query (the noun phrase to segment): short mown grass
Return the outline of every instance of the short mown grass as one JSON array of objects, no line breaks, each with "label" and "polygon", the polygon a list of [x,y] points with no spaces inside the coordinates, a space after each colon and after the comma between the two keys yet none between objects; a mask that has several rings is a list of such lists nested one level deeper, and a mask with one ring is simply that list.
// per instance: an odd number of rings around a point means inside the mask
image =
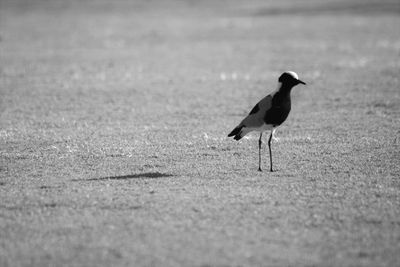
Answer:
[{"label": "short mown grass", "polygon": [[[157,1],[88,1],[1,1],[0,14],[0,266],[394,266],[399,264],[400,240],[400,155],[400,118],[399,63],[400,43],[398,5],[396,1],[330,1],[323,3],[315,1],[252,2],[230,1],[213,2]],[[285,70],[295,70],[308,86],[295,87],[292,94],[292,112],[284,125],[277,130],[279,141],[272,143],[276,173],[258,172],[257,134],[236,142],[225,137],[259,99],[275,89],[277,77]],[[263,156],[264,169],[268,169],[268,154],[265,148]]]}]

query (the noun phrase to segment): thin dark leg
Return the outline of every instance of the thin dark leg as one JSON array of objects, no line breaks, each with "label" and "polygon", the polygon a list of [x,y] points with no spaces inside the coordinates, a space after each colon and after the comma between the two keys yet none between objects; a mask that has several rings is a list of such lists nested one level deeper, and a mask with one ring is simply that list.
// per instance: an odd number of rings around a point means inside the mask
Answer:
[{"label": "thin dark leg", "polygon": [[261,166],[261,153],[262,137],[262,132],[260,133],[259,144],[259,167],[258,171],[262,171]]},{"label": "thin dark leg", "polygon": [[270,158],[270,171],[273,172],[272,157],[271,145],[271,141],[273,133],[273,132],[272,130],[268,141],[269,150]]}]

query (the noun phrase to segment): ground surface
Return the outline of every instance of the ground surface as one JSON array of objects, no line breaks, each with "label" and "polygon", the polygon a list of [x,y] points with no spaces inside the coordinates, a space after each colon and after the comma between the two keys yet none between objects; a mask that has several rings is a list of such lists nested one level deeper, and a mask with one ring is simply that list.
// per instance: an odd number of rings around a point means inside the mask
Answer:
[{"label": "ground surface", "polygon": [[[399,1],[145,1],[11,1],[0,0],[0,266],[394,266],[400,263],[400,32]],[[292,111],[287,122],[276,132],[281,141],[273,143],[276,172],[257,172],[257,135],[236,142],[225,137],[259,99],[274,89],[278,75],[287,69],[296,71],[308,85],[294,88]],[[265,149],[263,166],[268,169],[268,155]]]}]

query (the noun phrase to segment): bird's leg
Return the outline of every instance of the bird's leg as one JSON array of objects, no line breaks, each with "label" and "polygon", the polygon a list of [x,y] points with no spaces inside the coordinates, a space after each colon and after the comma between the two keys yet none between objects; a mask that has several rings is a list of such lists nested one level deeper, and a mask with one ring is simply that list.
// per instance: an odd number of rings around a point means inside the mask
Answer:
[{"label": "bird's leg", "polygon": [[273,172],[272,161],[272,155],[271,146],[271,142],[273,134],[273,132],[272,130],[268,141],[269,150],[270,158],[270,171]]},{"label": "bird's leg", "polygon": [[261,153],[262,137],[262,132],[260,133],[259,144],[259,167],[258,171],[262,172],[260,171],[262,171],[261,166]]},{"label": "bird's leg", "polygon": [[281,139],[275,136],[276,129],[273,129],[272,132],[272,137],[273,141],[277,142],[281,141],[279,140]]}]

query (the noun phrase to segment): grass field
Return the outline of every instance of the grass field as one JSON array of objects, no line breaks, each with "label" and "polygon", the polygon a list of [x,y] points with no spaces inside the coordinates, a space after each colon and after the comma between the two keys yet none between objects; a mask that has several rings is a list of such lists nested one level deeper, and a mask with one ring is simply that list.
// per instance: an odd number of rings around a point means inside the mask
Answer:
[{"label": "grass field", "polygon": [[[372,1],[316,0],[255,1],[22,1],[0,0],[0,266],[354,266],[395,266],[400,264],[400,4],[397,0]],[[275,89],[278,76],[285,70],[295,70],[308,85],[295,87],[292,94],[292,113],[276,134],[280,140],[272,144],[276,173],[258,172],[258,142],[256,133],[238,143],[225,137],[258,100]],[[263,165],[268,170],[268,150],[264,148]]]}]

